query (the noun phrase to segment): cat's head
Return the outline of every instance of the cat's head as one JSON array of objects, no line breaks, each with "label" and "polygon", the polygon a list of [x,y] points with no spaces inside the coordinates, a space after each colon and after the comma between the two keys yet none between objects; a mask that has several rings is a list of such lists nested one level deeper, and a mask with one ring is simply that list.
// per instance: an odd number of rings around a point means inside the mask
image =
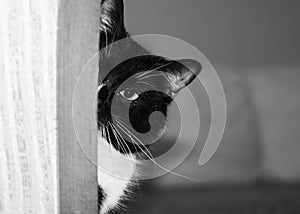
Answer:
[{"label": "cat's head", "polygon": [[[153,143],[160,135],[166,124],[167,109],[176,94],[182,89],[191,83],[201,71],[201,66],[197,61],[190,59],[168,59],[164,57],[153,55],[138,44],[130,37],[126,30],[124,20],[124,6],[122,0],[103,0],[101,4],[102,10],[100,32],[100,68],[98,98],[98,127],[104,137],[118,150],[122,153],[134,153],[146,149],[148,143]],[[113,44],[118,41],[118,45]]]}]

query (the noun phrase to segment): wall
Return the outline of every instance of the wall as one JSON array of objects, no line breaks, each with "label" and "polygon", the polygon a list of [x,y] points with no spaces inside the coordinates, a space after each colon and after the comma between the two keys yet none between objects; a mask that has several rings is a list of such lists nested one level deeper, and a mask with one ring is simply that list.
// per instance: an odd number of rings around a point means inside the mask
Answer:
[{"label": "wall", "polygon": [[[203,182],[225,182],[250,181],[256,178],[269,178],[289,181],[298,180],[300,174],[296,165],[300,162],[295,153],[300,151],[298,147],[300,137],[297,132],[300,126],[299,117],[300,112],[298,94],[300,88],[295,85],[299,78],[300,46],[300,29],[299,25],[300,15],[299,11],[300,5],[299,1],[266,0],[262,1],[230,0],[226,1],[208,0],[196,0],[178,1],[168,0],[162,1],[156,0],[148,1],[132,0],[126,2],[126,19],[128,30],[134,34],[157,33],[178,37],[197,47],[212,62],[221,78],[227,98],[228,110],[228,119],[224,137],[221,145],[215,156],[205,167],[199,168],[197,162],[203,145],[198,147],[183,164],[178,168],[177,172],[196,178]],[[185,180],[171,175],[164,183],[168,185]],[[183,103],[190,103],[191,101],[179,95],[177,101]],[[187,104],[185,111],[191,119],[195,113],[190,111]],[[201,122],[210,123],[205,114]],[[189,136],[181,142],[187,141]],[[199,144],[204,140],[200,139]]]},{"label": "wall", "polygon": [[188,0],[182,1],[166,0],[162,1],[158,0],[145,1],[137,0],[126,1],[126,20],[129,31],[135,34],[155,33],[171,35],[189,42],[201,51],[215,64],[222,64],[239,68],[243,68],[255,65],[280,65],[299,64],[300,58],[300,29],[299,25],[300,15],[299,10],[300,2],[295,0],[289,0],[285,1],[277,0],[255,0],[251,1],[243,0],[228,0],[224,1],[216,0]]}]

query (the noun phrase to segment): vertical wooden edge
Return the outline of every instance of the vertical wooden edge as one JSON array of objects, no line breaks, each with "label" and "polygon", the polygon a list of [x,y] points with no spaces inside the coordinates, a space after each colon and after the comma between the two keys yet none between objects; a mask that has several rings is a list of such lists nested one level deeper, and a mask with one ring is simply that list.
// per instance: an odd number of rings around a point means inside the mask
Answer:
[{"label": "vertical wooden edge", "polygon": [[[96,214],[98,209],[97,174],[96,162],[97,158],[96,121],[82,119],[82,124],[84,124],[83,135],[80,139],[76,136],[73,123],[72,109],[75,115],[85,114],[84,109],[89,109],[94,103],[94,99],[97,86],[97,80],[96,73],[91,74],[86,81],[90,83],[84,90],[76,94],[75,102],[80,105],[74,111],[74,91],[77,86],[79,78],[83,68],[87,63],[98,51],[98,34],[100,10],[100,1],[96,0],[85,1],[77,0],[68,1],[66,0],[61,0],[59,5],[58,14],[57,72],[57,90],[58,132],[58,150],[59,200],[59,214],[79,213],[86,214]],[[98,63],[92,63],[92,69],[98,70]],[[82,102],[78,101],[82,98]]]}]

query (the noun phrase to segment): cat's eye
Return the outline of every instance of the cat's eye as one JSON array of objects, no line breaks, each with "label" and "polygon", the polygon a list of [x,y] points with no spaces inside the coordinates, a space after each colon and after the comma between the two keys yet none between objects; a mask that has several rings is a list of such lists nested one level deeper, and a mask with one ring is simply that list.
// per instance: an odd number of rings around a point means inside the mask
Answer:
[{"label": "cat's eye", "polygon": [[127,100],[131,101],[136,100],[139,96],[136,92],[136,90],[132,89],[126,89],[120,92],[121,96]]}]

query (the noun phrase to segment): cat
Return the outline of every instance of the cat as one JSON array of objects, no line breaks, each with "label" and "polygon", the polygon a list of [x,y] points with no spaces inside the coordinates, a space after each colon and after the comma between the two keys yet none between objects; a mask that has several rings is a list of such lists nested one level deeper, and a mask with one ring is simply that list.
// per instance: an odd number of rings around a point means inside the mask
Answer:
[{"label": "cat", "polygon": [[[125,199],[130,187],[138,177],[139,171],[137,166],[140,158],[151,158],[150,150],[151,146],[148,141],[155,142],[159,137],[165,128],[168,108],[174,97],[180,90],[191,83],[197,76],[200,72],[202,68],[201,64],[194,60],[188,59],[173,60],[160,56],[152,55],[145,49],[134,41],[126,30],[124,22],[124,2],[121,0],[101,0],[100,32],[99,51],[100,49],[99,70],[99,79],[97,113],[98,135],[98,171],[99,213],[104,214],[121,207],[120,202]],[[153,112],[159,112],[165,117],[159,116],[154,116],[151,125],[148,119],[153,116]],[[117,46],[113,44],[119,42]]]}]

